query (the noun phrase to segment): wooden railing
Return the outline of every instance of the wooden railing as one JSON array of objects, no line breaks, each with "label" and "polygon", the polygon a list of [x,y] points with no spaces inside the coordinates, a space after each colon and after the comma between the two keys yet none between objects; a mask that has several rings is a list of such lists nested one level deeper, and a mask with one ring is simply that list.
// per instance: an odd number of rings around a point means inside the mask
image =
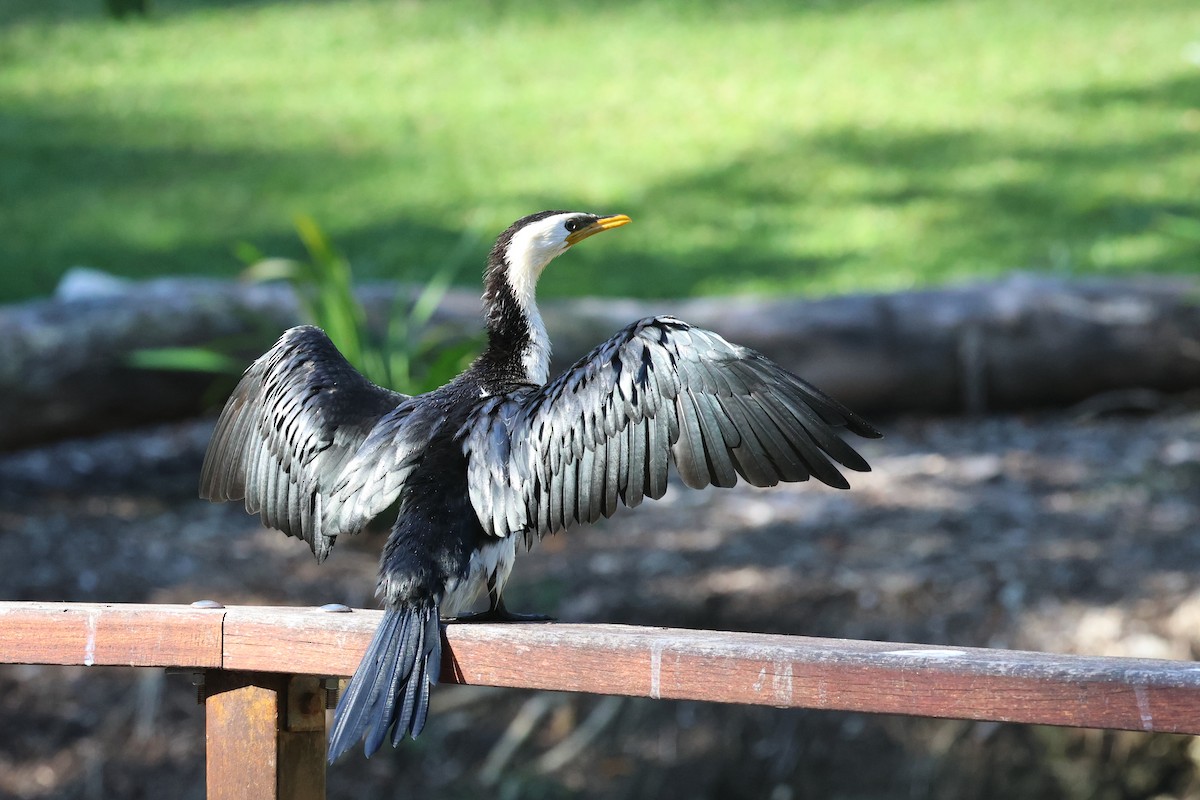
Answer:
[{"label": "wooden railing", "polygon": [[[1200,734],[1200,663],[691,630],[584,624],[447,625],[442,682],[660,698],[1176,733]],[[0,603],[0,663],[188,668],[197,672],[206,709],[208,798],[283,798],[301,800],[324,797],[327,677],[351,674],[365,649],[382,612],[252,607],[22,603]]]}]

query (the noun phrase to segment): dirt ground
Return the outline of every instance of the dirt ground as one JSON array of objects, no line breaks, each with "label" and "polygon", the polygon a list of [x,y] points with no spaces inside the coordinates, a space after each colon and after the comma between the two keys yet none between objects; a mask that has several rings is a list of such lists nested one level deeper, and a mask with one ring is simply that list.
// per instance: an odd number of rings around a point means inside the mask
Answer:
[{"label": "dirt ground", "polygon": [[[811,485],[692,492],[676,485],[662,501],[544,542],[519,559],[507,597],[511,609],[552,613],[564,621],[617,622],[1086,653],[1191,659],[1200,651],[1200,408],[1193,400],[1148,415],[1091,417],[1067,412],[977,419],[882,420],[887,438],[861,447],[876,471],[853,478],[849,493]],[[886,798],[1200,798],[1200,740],[1182,737],[578,696],[466,687],[439,687],[427,730],[420,739],[366,761],[356,754],[329,770],[329,798],[389,797]],[[212,505],[195,498],[196,474],[212,421],[199,421],[0,455],[0,599],[190,603],[203,597],[233,603],[316,605],[333,602],[372,607],[380,535],[340,540],[327,564],[318,567],[302,543],[265,529],[233,505]],[[200,798],[204,795],[202,711],[187,678],[150,670],[0,666],[0,798]]]}]

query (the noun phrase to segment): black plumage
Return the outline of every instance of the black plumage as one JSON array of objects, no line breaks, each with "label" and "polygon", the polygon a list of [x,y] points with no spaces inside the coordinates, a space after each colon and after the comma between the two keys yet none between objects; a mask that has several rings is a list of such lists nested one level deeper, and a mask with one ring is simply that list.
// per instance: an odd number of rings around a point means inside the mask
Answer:
[{"label": "black plumage", "polygon": [[357,532],[395,502],[400,509],[381,559],[379,588],[386,614],[337,709],[330,745],[331,761],[363,738],[368,756],[390,735],[394,743],[421,730],[440,663],[439,619],[466,611],[481,594],[489,596],[488,618],[513,619],[501,600],[519,539],[526,542],[664,495],[671,462],[688,487],[733,486],[739,477],[758,487],[815,478],[834,487],[849,488],[837,466],[866,472],[868,463],[838,436],[844,430],[867,438],[880,435],[872,426],[834,400],[759,354],[668,316],[634,322],[548,383],[549,342],[534,300],[535,283],[548,262],[585,237],[627,223],[628,217],[545,211],[520,220],[500,236],[489,257],[483,298],[489,345],[469,369],[438,390],[413,398],[372,385],[348,364],[321,330],[309,326],[293,328],[248,369],[219,419],[202,470],[201,495],[214,500],[240,500],[267,525],[306,540],[319,560],[326,558],[338,535]]}]

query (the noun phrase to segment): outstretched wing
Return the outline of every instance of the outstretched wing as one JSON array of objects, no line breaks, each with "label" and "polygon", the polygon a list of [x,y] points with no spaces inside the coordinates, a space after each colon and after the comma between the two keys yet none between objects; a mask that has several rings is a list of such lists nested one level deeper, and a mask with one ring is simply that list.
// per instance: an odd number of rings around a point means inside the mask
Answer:
[{"label": "outstretched wing", "polygon": [[243,499],[248,512],[259,513],[264,524],[307,541],[320,562],[327,556],[337,534],[355,532],[368,521],[343,515],[330,494],[340,483],[343,495],[348,495],[343,471],[381,418],[397,409],[408,397],[372,384],[348,363],[321,329],[302,325],[286,331],[276,344],[249,367],[219,417],[203,463],[199,495],[214,501]]},{"label": "outstretched wing", "polygon": [[591,522],[614,513],[619,504],[635,507],[646,497],[657,499],[666,491],[669,462],[674,462],[683,481],[690,487],[734,486],[739,476],[757,487],[814,478],[838,488],[850,486],[832,461],[855,471],[870,471],[867,462],[838,436],[841,428],[870,439],[880,435],[871,425],[831,398],[752,350],[728,342],[718,335],[667,316],[641,320],[618,333],[545,387],[527,387],[482,403],[463,431],[472,503],[487,532],[495,535],[555,533],[577,522]]}]

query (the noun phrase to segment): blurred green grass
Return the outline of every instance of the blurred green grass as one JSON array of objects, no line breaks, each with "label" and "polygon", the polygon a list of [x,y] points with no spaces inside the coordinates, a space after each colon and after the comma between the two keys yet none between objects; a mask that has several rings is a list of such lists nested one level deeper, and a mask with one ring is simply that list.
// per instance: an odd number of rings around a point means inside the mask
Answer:
[{"label": "blurred green grass", "polygon": [[[353,261],[357,276],[423,279],[450,258],[481,264],[490,238],[519,215],[547,207],[630,213],[637,224],[583,247],[546,276],[543,293],[660,296],[740,291],[807,293],[902,288],[1023,268],[1083,274],[1200,270],[1200,240],[1173,234],[1165,218],[1200,218],[1200,7],[1194,0],[910,0],[777,2],[258,2],[157,0],[151,19],[117,22],[104,17],[100,0],[6,0],[0,4],[0,301],[45,294],[70,265],[86,264],[130,276],[185,272],[232,276],[240,267],[232,246],[250,240],[266,252],[299,256],[291,225],[295,213],[312,214]],[[470,285],[478,280],[473,266],[458,273]]]}]

